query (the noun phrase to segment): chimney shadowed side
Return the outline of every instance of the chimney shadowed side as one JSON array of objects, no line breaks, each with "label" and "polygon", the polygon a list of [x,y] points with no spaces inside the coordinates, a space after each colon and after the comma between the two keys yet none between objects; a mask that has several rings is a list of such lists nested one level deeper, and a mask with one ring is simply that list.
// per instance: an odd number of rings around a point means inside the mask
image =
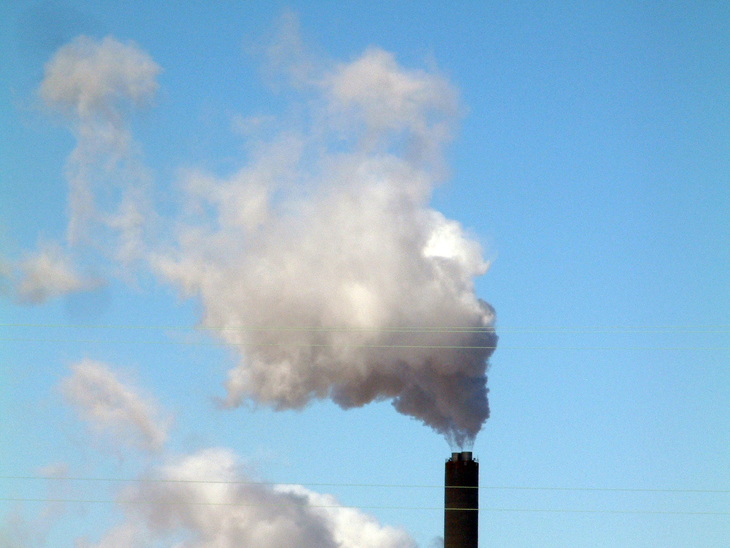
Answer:
[{"label": "chimney shadowed side", "polygon": [[478,523],[479,467],[478,462],[472,459],[472,452],[452,453],[452,457],[446,461],[445,470],[445,506],[444,529],[444,548],[478,548]]}]

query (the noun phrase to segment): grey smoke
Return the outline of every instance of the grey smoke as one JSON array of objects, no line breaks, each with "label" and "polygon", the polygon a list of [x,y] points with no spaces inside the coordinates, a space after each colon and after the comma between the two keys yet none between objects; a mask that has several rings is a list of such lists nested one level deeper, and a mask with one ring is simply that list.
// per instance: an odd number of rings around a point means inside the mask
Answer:
[{"label": "grey smoke", "polygon": [[66,505],[62,500],[68,497],[67,485],[64,479],[68,477],[68,469],[64,463],[56,463],[37,470],[38,475],[47,478],[54,478],[46,483],[46,500],[38,507],[36,512],[29,518],[25,517],[22,506],[18,503],[0,519],[0,548],[41,548],[47,545],[47,540],[51,531],[56,523],[65,515]]},{"label": "grey smoke", "polygon": [[431,544],[430,542],[429,548],[444,548],[444,538],[439,536],[432,539]]},{"label": "grey smoke", "polygon": [[77,546],[88,548],[114,548],[120,546],[151,546],[176,540],[178,546],[192,548],[232,548],[246,546],[261,548],[311,548],[418,548],[412,538],[402,529],[381,525],[375,518],[356,509],[341,506],[333,496],[311,492],[300,486],[271,486],[252,482],[240,473],[236,457],[229,449],[211,448],[177,458],[171,458],[151,473],[156,481],[142,481],[120,491],[117,498],[125,512],[125,520],[105,533],[97,543],[77,542]]},{"label": "grey smoke", "polygon": [[[313,400],[329,398],[345,409],[389,399],[398,411],[421,421],[460,446],[471,443],[489,415],[486,369],[496,344],[493,308],[475,295],[473,281],[488,270],[479,245],[459,224],[429,207],[432,190],[445,176],[443,153],[459,115],[458,94],[451,84],[437,73],[402,68],[390,53],[371,48],[352,62],[334,65],[320,74],[313,74],[309,62],[298,85],[308,90],[309,117],[306,126],[283,127],[273,139],[255,141],[250,161],[226,178],[190,169],[181,179],[186,214],[177,219],[175,243],[153,254],[151,264],[162,280],[176,284],[184,295],[199,298],[203,306],[202,324],[239,351],[239,364],[229,372],[223,404],[232,408],[250,400],[279,409],[299,409]],[[283,43],[298,45],[301,41],[287,38]],[[292,79],[300,73],[287,67]],[[293,53],[288,59],[307,58]]]},{"label": "grey smoke", "polygon": [[16,300],[21,303],[30,304],[39,304],[50,298],[58,296],[82,292],[98,288],[103,284],[102,280],[81,276],[76,272],[69,256],[57,245],[42,243],[36,252],[25,256],[16,266],[17,278],[14,288]]},{"label": "grey smoke", "polygon": [[[18,303],[39,304],[51,298],[96,290],[104,285],[104,279],[80,275],[74,261],[79,247],[92,248],[117,275],[125,275],[130,265],[144,262],[148,228],[155,222],[150,197],[151,178],[140,158],[139,146],[133,138],[128,118],[134,113],[151,105],[158,88],[156,77],[160,70],[151,57],[131,42],[123,43],[110,36],[100,40],[85,36],[79,36],[56,51],[44,66],[44,76],[36,95],[49,113],[59,118],[76,137],[76,146],[66,161],[65,176],[68,185],[67,212],[69,217],[65,245],[55,242],[42,242],[35,253],[26,253],[22,261],[0,266],[0,280],[8,278]],[[41,6],[39,14],[48,7]]]},{"label": "grey smoke", "polygon": [[60,115],[76,137],[77,143],[66,164],[66,177],[69,187],[67,240],[70,245],[90,245],[123,265],[143,258],[145,227],[153,221],[149,197],[150,176],[140,159],[139,147],[132,137],[128,119],[131,114],[150,105],[158,88],[156,78],[160,70],[159,66],[133,42],[123,43],[110,36],[100,40],[85,36],[80,36],[59,49],[44,66],[44,77],[37,93],[49,110]]},{"label": "grey smoke", "polygon": [[[121,546],[145,546],[172,545],[191,548],[248,546],[258,548],[298,547],[345,548],[416,548],[415,542],[404,530],[381,524],[372,516],[354,508],[343,507],[333,495],[313,492],[298,485],[274,485],[252,480],[243,473],[243,465],[231,450],[223,448],[207,448],[188,454],[172,454],[165,448],[170,424],[165,411],[149,396],[142,398],[139,388],[120,381],[116,372],[106,365],[86,359],[72,366],[71,373],[59,384],[67,403],[74,407],[78,415],[105,444],[115,443],[146,452],[153,450],[159,454],[158,465],[152,467],[136,481],[117,488],[115,498],[124,513],[124,519],[104,533],[96,543],[76,538],[76,547],[115,548]],[[33,530],[20,516],[12,516],[5,527],[0,526],[0,547],[8,538],[11,546],[29,546]],[[68,478],[68,467],[63,463],[56,463],[38,471],[45,477]],[[43,523],[64,509],[49,505],[33,524]],[[51,499],[75,498],[70,494],[48,493]]]},{"label": "grey smoke", "polygon": [[167,439],[171,421],[169,417],[164,417],[155,401],[150,398],[141,396],[138,389],[133,386],[120,382],[115,373],[106,364],[86,358],[72,365],[72,375],[64,379],[59,387],[67,403],[75,409],[79,417],[90,425],[95,432],[103,437],[106,445],[131,447],[151,452],[160,451]]},{"label": "grey smoke", "polygon": [[[202,306],[201,326],[210,328],[239,354],[236,366],[229,371],[223,405],[233,408],[249,401],[279,409],[298,409],[317,399],[330,399],[345,409],[389,399],[398,411],[421,421],[460,446],[471,443],[489,415],[486,370],[496,344],[494,309],[474,294],[474,279],[488,270],[480,245],[461,225],[429,207],[432,191],[448,177],[443,153],[461,114],[457,90],[439,72],[404,68],[387,52],[373,47],[345,64],[313,61],[287,18],[270,53],[303,98],[301,116],[279,121],[264,113],[248,122],[235,115],[236,126],[248,128],[249,155],[236,172],[220,176],[187,166],[179,179],[182,205],[175,216],[160,220],[150,205],[147,179],[126,117],[153,100],[159,66],[135,44],[81,37],[60,49],[47,65],[39,96],[68,120],[79,141],[67,165],[70,189],[68,243],[87,243],[112,250],[111,257],[120,264],[148,265],[163,283],[175,284],[184,296],[199,299]],[[150,224],[166,224],[169,237],[163,242],[150,240]]]}]

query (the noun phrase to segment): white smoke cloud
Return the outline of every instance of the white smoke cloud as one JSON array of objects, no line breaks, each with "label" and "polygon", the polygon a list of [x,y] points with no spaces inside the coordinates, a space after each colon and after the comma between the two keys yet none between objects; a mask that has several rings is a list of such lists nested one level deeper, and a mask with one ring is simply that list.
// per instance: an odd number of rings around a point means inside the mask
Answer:
[{"label": "white smoke cloud", "polygon": [[65,513],[65,504],[62,499],[67,498],[66,482],[62,480],[68,476],[68,469],[65,463],[55,463],[36,470],[39,475],[53,480],[46,483],[46,500],[30,518],[26,518],[19,503],[9,512],[5,514],[0,522],[0,548],[41,548],[47,545],[47,538],[53,527]]},{"label": "white smoke cloud", "polygon": [[35,524],[28,522],[17,507],[6,514],[0,526],[0,545],[4,548],[27,548],[44,545],[36,537],[38,536],[34,534]]},{"label": "white smoke cloud", "polygon": [[264,67],[271,84],[276,88],[280,76],[284,76],[288,84],[296,88],[300,88],[312,83],[318,66],[322,63],[309,52],[301,37],[299,19],[292,10],[284,9],[277,23],[275,35],[264,49],[266,63]]},{"label": "white smoke cloud", "polygon": [[40,95],[48,105],[59,109],[71,118],[83,121],[100,120],[119,121],[122,111],[129,106],[142,107],[149,103],[158,88],[155,78],[160,69],[151,57],[132,43],[124,44],[109,36],[99,41],[86,36],[81,36],[58,50],[46,66],[44,78],[39,90]]},{"label": "white smoke cloud", "polygon": [[150,451],[159,451],[166,441],[170,420],[164,417],[158,406],[151,399],[142,397],[134,387],[124,385],[105,364],[88,359],[85,359],[71,367],[73,373],[62,381],[60,388],[67,402],[74,407],[81,419],[89,423],[95,431],[117,446],[130,447]]},{"label": "white smoke cloud", "polygon": [[353,62],[338,65],[332,73],[324,77],[321,83],[328,100],[328,111],[336,116],[339,123],[363,130],[358,144],[359,148],[371,152],[379,148],[393,150],[394,145],[401,145],[399,154],[412,162],[441,162],[441,145],[449,140],[453,124],[458,114],[458,99],[456,91],[443,77],[420,70],[405,70],[400,67],[391,53],[372,47]]},{"label": "white smoke cloud", "polygon": [[58,50],[45,67],[44,78],[37,93],[48,108],[61,113],[76,135],[77,145],[67,162],[66,175],[69,186],[67,239],[70,244],[91,243],[104,252],[111,248],[113,258],[123,263],[141,259],[143,252],[143,229],[152,215],[148,194],[149,176],[139,157],[138,146],[133,139],[127,119],[132,112],[150,105],[158,88],[156,77],[160,69],[150,56],[132,43],[124,44],[109,36],[100,41],[85,36],[81,36]]},{"label": "white smoke cloud", "polygon": [[[445,180],[443,149],[449,142],[460,112],[457,90],[438,73],[402,68],[391,54],[373,47],[351,62],[325,69],[302,51],[295,25],[289,25],[270,54],[311,99],[305,127],[286,127],[265,143],[252,123],[244,127],[257,146],[249,162],[228,178],[188,168],[182,177],[183,208],[168,221],[176,237],[166,243],[151,243],[149,226],[156,220],[149,196],[149,179],[127,121],[133,111],[148,106],[156,94],[159,68],[136,44],[80,37],[60,49],[47,64],[39,95],[47,106],[62,115],[78,140],[65,168],[69,187],[67,243],[89,243],[120,264],[146,260],[159,279],[202,303],[202,326],[221,329],[217,336],[240,351],[239,361],[228,374],[224,404],[233,407],[250,400],[279,409],[299,409],[313,400],[329,398],[345,409],[389,399],[398,411],[419,420],[459,445],[470,443],[489,415],[486,371],[496,343],[494,310],[475,295],[473,281],[488,270],[479,245],[459,224],[429,207],[432,189]],[[404,531],[382,526],[361,511],[341,507],[334,498],[289,485],[272,488],[249,483],[150,482],[120,492],[126,519],[92,546],[105,547],[154,545],[162,539],[183,548],[271,547],[412,548],[416,545]],[[72,367],[72,375],[61,382],[61,393],[91,427],[119,445],[150,451],[162,451],[170,426],[157,404],[120,382],[107,365],[86,358]],[[81,289],[84,283],[66,258],[43,251],[27,264],[21,294],[32,300]],[[232,453],[222,449],[211,449],[170,461],[153,475],[170,479],[246,482]]]},{"label": "white smoke cloud", "polygon": [[[102,548],[121,546],[147,546],[166,539],[177,539],[179,548],[237,548],[243,546],[254,548],[376,548],[416,548],[415,542],[402,530],[380,525],[374,518],[355,509],[344,508],[331,496],[314,493],[297,486],[277,487],[251,483],[239,471],[240,467],[233,453],[225,449],[208,449],[170,461],[154,472],[154,477],[164,481],[144,481],[120,492],[117,499],[125,510],[125,521],[108,532],[97,544],[87,545]],[[202,478],[211,483],[201,483]]]},{"label": "white smoke cloud", "polygon": [[279,409],[301,408],[313,399],[330,398],[344,409],[390,399],[397,410],[424,422],[457,445],[470,444],[489,415],[485,370],[496,343],[493,309],[474,294],[473,280],[488,270],[478,243],[459,225],[428,206],[433,188],[444,181],[444,152],[460,114],[457,90],[439,73],[402,68],[392,54],[373,47],[351,62],[326,65],[305,52],[291,13],[267,55],[286,72],[307,97],[303,126],[284,127],[272,138],[257,137],[255,125],[247,128],[253,147],[250,161],[228,178],[188,168],[181,179],[184,208],[168,222],[175,236],[167,244],[145,242],[153,215],[125,115],[151,101],[156,89],[157,64],[136,46],[107,38],[100,42],[83,37],[62,48],[48,64],[39,93],[47,103],[69,117],[79,142],[69,161],[70,207],[69,241],[73,243],[93,230],[95,244],[113,240],[114,258],[123,263],[144,258],[162,282],[175,284],[185,296],[201,299],[204,327],[223,328],[218,335],[240,351],[240,361],[227,375],[225,405],[238,406],[249,399]]},{"label": "white smoke cloud", "polygon": [[0,295],[3,295],[9,292],[10,287],[11,283],[12,271],[12,267],[9,261],[0,253]]},{"label": "white smoke cloud", "polygon": [[40,304],[48,299],[75,292],[90,290],[95,288],[102,284],[101,280],[81,276],[76,272],[69,256],[64,253],[58,245],[45,244],[35,253],[28,256],[17,265],[18,279],[15,285],[16,298],[22,303],[33,304]]},{"label": "white smoke cloud", "polygon": [[221,327],[220,338],[241,350],[240,363],[229,372],[225,405],[236,406],[249,399],[279,409],[300,408],[313,399],[330,398],[343,408],[361,406],[375,400],[390,399],[398,411],[419,419],[459,445],[470,443],[489,415],[485,371],[496,342],[493,309],[474,295],[473,279],[488,270],[478,243],[466,235],[461,225],[428,207],[432,188],[443,179],[441,148],[448,142],[459,111],[456,90],[440,75],[400,67],[390,53],[371,48],[358,58],[319,75],[309,90],[315,94],[312,122],[305,132],[287,129],[256,153],[249,164],[228,179],[190,170],[181,181],[188,213],[197,214],[178,218],[176,243],[153,254],[150,263],[162,280],[176,284],[185,295],[201,298],[204,327]]},{"label": "white smoke cloud", "polygon": [[[315,493],[297,485],[278,486],[252,481],[242,473],[242,466],[233,452],[223,448],[211,448],[176,457],[165,455],[163,464],[153,467],[135,483],[119,490],[115,497],[124,514],[123,521],[110,529],[95,543],[86,538],[76,539],[75,546],[87,548],[144,547],[174,544],[180,548],[236,548],[244,545],[253,548],[309,548],[313,546],[324,548],[417,548],[413,539],[403,530],[379,524],[375,518],[357,509],[343,507],[333,496]],[[122,385],[105,365],[86,360],[73,366],[73,375],[62,382],[62,391],[71,404],[76,407],[81,418],[91,423],[98,430],[138,450],[161,449],[167,437],[166,424],[160,424],[158,407],[150,401],[145,401],[130,387]],[[29,531],[19,515],[8,521],[6,536],[26,547]],[[43,474],[65,477],[69,471],[64,464],[56,464],[43,469]]]},{"label": "white smoke cloud", "polygon": [[316,493],[301,486],[275,486],[275,492],[295,495],[303,498],[310,507],[313,514],[318,516],[327,523],[336,546],[344,548],[415,548],[416,544],[410,536],[403,530],[387,526],[381,526],[375,518],[355,508],[342,507],[333,495]]}]

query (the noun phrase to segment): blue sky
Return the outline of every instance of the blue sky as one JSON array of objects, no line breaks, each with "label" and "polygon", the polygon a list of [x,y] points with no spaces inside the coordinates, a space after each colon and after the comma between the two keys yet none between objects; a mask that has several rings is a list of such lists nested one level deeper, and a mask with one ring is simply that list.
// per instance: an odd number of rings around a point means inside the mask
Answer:
[{"label": "blue sky", "polygon": [[[499,340],[487,372],[491,415],[473,442],[481,468],[480,546],[717,547],[730,536],[730,394],[729,351],[730,271],[730,10],[725,3],[459,3],[244,3],[42,2],[3,3],[0,123],[0,255],[3,279],[0,487],[0,540],[9,546],[170,546],[185,538],[194,546],[276,542],[340,542],[342,546],[433,546],[442,532],[443,462],[451,450],[438,430],[441,418],[465,425],[480,401],[462,398],[438,419],[390,405],[400,373],[369,404],[344,410],[331,399],[367,398],[359,380],[392,358],[389,353],[346,352],[366,335],[404,327],[468,327],[492,320]],[[246,324],[258,327],[320,327],[327,345],[343,353],[307,361],[302,353],[274,355],[264,350],[270,333],[214,330]],[[248,503],[272,496],[277,509],[300,504],[308,530],[257,542]],[[179,477],[304,485],[310,494],[285,493],[258,486],[222,493],[202,483],[174,493],[168,484],[87,480]],[[239,503],[233,515],[206,505],[208,523],[147,502],[154,495]],[[205,525],[231,516],[240,526],[227,536]],[[299,344],[298,334],[280,330],[271,335],[276,344]],[[326,397],[297,401],[301,386]],[[118,500],[58,503],[6,499]],[[74,189],[93,193],[92,202],[74,201]],[[326,493],[360,513],[332,507]],[[76,76],[85,51],[92,71]],[[495,318],[475,303],[478,297],[494,307]],[[432,340],[394,335],[397,344]],[[231,381],[232,370],[243,374],[242,388]],[[380,524],[362,534],[372,515]]]}]

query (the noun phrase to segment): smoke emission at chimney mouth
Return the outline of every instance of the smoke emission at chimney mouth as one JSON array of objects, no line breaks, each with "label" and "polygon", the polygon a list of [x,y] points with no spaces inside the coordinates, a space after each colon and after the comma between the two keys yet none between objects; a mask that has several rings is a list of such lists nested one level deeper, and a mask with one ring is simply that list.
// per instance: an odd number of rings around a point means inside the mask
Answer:
[{"label": "smoke emission at chimney mouth", "polygon": [[[489,268],[479,243],[457,222],[430,207],[432,189],[445,182],[448,172],[444,155],[462,112],[457,89],[438,72],[402,67],[391,53],[372,47],[348,62],[313,62],[290,23],[270,50],[301,101],[302,117],[249,124],[247,157],[236,171],[222,177],[191,166],[179,171],[180,208],[153,212],[148,170],[143,165],[127,119],[136,109],[153,106],[160,67],[137,44],[83,37],[64,47],[49,62],[39,93],[48,106],[64,114],[78,139],[67,173],[70,185],[68,245],[90,241],[125,267],[148,266],[162,283],[175,285],[183,296],[197,299],[201,306],[201,328],[219,328],[214,335],[235,349],[237,363],[228,373],[222,405],[231,408],[250,402],[278,409],[300,409],[314,400],[329,399],[345,409],[387,399],[400,412],[443,434],[454,447],[469,447],[489,416],[487,369],[497,342],[494,308],[476,296],[473,282]],[[119,203],[105,204],[100,199],[113,188]],[[305,329],[268,329],[273,326],[299,326]],[[94,177],[106,167],[101,181]]]},{"label": "smoke emission at chimney mouth", "polygon": [[[474,294],[474,279],[488,270],[480,246],[459,224],[428,206],[433,188],[445,178],[443,150],[450,140],[460,112],[457,89],[439,74],[400,67],[392,54],[373,47],[349,63],[334,64],[297,82],[312,108],[308,127],[285,128],[268,141],[258,141],[250,161],[226,179],[190,169],[181,184],[187,209],[197,215],[179,220],[177,242],[154,254],[151,263],[161,279],[176,284],[184,294],[199,297],[203,310],[202,327],[223,327],[215,335],[236,348],[240,361],[228,374],[222,404],[230,409],[250,401],[277,409],[299,409],[316,399],[330,399],[345,410],[388,399],[398,412],[417,419],[445,436],[453,447],[469,447],[489,415],[486,368],[497,343],[494,309]],[[251,329],[234,330],[243,324]]]},{"label": "smoke emission at chimney mouth", "polygon": [[470,451],[452,452],[451,458],[446,460],[445,467],[444,500],[445,507],[444,514],[444,548],[478,548],[479,470],[479,463],[474,459]]}]

